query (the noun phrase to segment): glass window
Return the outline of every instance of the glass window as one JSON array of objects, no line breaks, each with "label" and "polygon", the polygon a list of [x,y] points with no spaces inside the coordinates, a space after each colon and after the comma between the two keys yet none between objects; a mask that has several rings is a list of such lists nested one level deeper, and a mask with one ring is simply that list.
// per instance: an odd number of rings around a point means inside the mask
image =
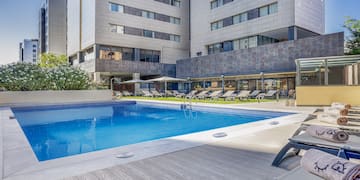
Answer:
[{"label": "glass window", "polygon": [[148,18],[153,19],[155,18],[155,13],[152,12],[148,12]]},{"label": "glass window", "polygon": [[173,41],[179,42],[180,40],[180,36],[176,35],[170,35],[170,40]]},{"label": "glass window", "polygon": [[240,40],[234,40],[233,43],[233,50],[237,50],[240,49]]},{"label": "glass window", "polygon": [[228,51],[232,51],[233,49],[233,42],[231,41],[227,41],[223,43],[223,50],[224,52]]},{"label": "glass window", "polygon": [[119,10],[118,5],[113,3],[110,3],[110,7],[109,7],[112,12],[118,12]]},{"label": "glass window", "polygon": [[213,1],[211,3],[211,9],[213,9],[217,7],[217,0]]},{"label": "glass window", "polygon": [[143,32],[143,36],[153,38],[154,36],[154,32],[153,31],[145,30]]},{"label": "glass window", "polygon": [[180,24],[180,18],[172,17],[170,17],[170,23],[176,24]]},{"label": "glass window", "polygon": [[171,0],[171,5],[178,7],[180,7],[180,1],[178,0]]},{"label": "glass window", "polygon": [[233,16],[233,24],[236,24],[241,22],[240,15],[235,15],[237,16]]},{"label": "glass window", "polygon": [[265,16],[269,14],[268,7],[269,6],[264,6],[266,7],[261,7],[259,10],[259,15],[260,17]]},{"label": "glass window", "polygon": [[216,43],[218,44],[214,44],[214,53],[218,53],[223,51],[222,48],[222,43]]},{"label": "glass window", "polygon": [[242,13],[240,16],[242,17],[240,19],[242,20],[239,22],[243,22],[248,20],[248,14],[246,13]]},{"label": "glass window", "polygon": [[244,38],[246,39],[240,39],[240,49],[245,49],[249,48],[249,45],[248,38]]},{"label": "glass window", "polygon": [[120,34],[124,34],[124,27],[119,25],[118,25],[116,29],[116,32]]},{"label": "glass window", "polygon": [[129,60],[133,61],[134,59],[134,49],[132,48],[122,48],[122,59],[125,60]]},{"label": "glass window", "polygon": [[221,20],[222,21],[218,21],[217,25],[218,29],[222,28],[223,26],[223,21]]},{"label": "glass window", "polygon": [[256,47],[257,47],[257,36],[252,36],[254,37],[250,37],[249,40],[249,48]]},{"label": "glass window", "polygon": [[278,4],[276,3],[272,4],[269,6],[269,14],[277,13],[278,11]]},{"label": "glass window", "polygon": [[214,45],[209,45],[208,48],[208,54],[213,54],[214,52]]},{"label": "glass window", "polygon": [[216,30],[217,28],[217,22],[213,22],[215,23],[211,23],[211,30]]}]

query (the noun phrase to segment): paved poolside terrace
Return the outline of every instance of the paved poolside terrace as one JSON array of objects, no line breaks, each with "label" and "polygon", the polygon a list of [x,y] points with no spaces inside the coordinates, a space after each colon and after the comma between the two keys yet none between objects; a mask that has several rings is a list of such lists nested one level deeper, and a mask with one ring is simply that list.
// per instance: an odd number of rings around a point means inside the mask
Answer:
[{"label": "paved poolside terrace", "polygon": [[[114,148],[46,161],[38,162],[20,127],[14,119],[8,119],[13,115],[10,109],[6,108],[0,109],[1,126],[0,131],[0,159],[0,166],[2,170],[0,174],[3,179],[109,179],[272,179],[286,173],[287,169],[291,169],[299,165],[299,158],[294,158],[283,163],[283,168],[272,167],[271,163],[276,154],[294,132],[309,113],[313,112],[317,108],[311,107],[288,107],[282,102],[273,102],[229,105],[195,104],[199,106],[223,107],[248,109],[282,111],[298,113],[292,115],[256,122],[185,135]],[[116,158],[116,155],[129,151],[135,155],[129,158]],[[226,132],[228,136],[221,138],[213,138],[213,133]],[[271,125],[274,120],[280,123],[276,125]]]}]

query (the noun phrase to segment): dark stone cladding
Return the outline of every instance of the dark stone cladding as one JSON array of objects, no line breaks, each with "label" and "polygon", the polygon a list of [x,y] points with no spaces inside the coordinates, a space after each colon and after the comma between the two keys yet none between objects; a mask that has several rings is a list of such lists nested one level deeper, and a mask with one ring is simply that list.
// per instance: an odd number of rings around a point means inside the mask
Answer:
[{"label": "dark stone cladding", "polygon": [[334,56],[344,55],[344,32],[331,34],[316,36],[297,40],[295,41],[289,41],[265,45],[253,48],[239,50],[233,51],[186,59],[178,60],[176,66],[176,74],[178,78],[185,78],[189,77],[193,78],[210,77],[215,77],[223,75],[237,75],[258,74],[261,72],[267,73],[290,72],[295,72],[296,70],[295,59],[302,58]]},{"label": "dark stone cladding", "polygon": [[171,64],[153,63],[149,62],[133,61],[126,61],[100,60],[96,60],[95,68],[95,72],[115,72],[128,73],[130,74],[135,73],[139,73],[142,75],[153,75],[170,76],[175,77],[176,75],[176,69],[175,64]]}]

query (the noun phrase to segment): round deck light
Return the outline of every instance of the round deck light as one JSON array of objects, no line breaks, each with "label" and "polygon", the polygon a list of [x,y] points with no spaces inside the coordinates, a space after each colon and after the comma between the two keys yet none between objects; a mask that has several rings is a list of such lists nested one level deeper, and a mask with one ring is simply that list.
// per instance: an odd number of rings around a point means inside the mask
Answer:
[{"label": "round deck light", "polygon": [[117,153],[116,158],[130,158],[134,156],[134,154],[130,152],[126,152],[118,154]]},{"label": "round deck light", "polygon": [[213,137],[218,138],[222,138],[227,136],[228,135],[224,132],[219,132],[221,133],[217,133],[213,134]]}]

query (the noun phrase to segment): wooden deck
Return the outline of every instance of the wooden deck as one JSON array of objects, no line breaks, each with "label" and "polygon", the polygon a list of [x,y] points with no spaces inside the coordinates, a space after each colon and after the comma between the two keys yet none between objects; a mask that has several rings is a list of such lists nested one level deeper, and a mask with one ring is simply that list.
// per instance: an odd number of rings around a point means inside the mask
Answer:
[{"label": "wooden deck", "polygon": [[276,128],[259,133],[251,134],[247,136],[220,141],[213,144],[205,145],[193,148],[171,153],[122,165],[95,171],[85,174],[67,178],[65,180],[79,180],[118,179],[130,180],[147,179],[151,180],[176,179],[196,180],[201,179],[231,180],[238,179],[272,179],[281,175],[287,172],[286,170],[279,168],[272,167],[271,164],[276,152],[287,142],[287,139],[298,126],[284,126],[286,127]]}]

